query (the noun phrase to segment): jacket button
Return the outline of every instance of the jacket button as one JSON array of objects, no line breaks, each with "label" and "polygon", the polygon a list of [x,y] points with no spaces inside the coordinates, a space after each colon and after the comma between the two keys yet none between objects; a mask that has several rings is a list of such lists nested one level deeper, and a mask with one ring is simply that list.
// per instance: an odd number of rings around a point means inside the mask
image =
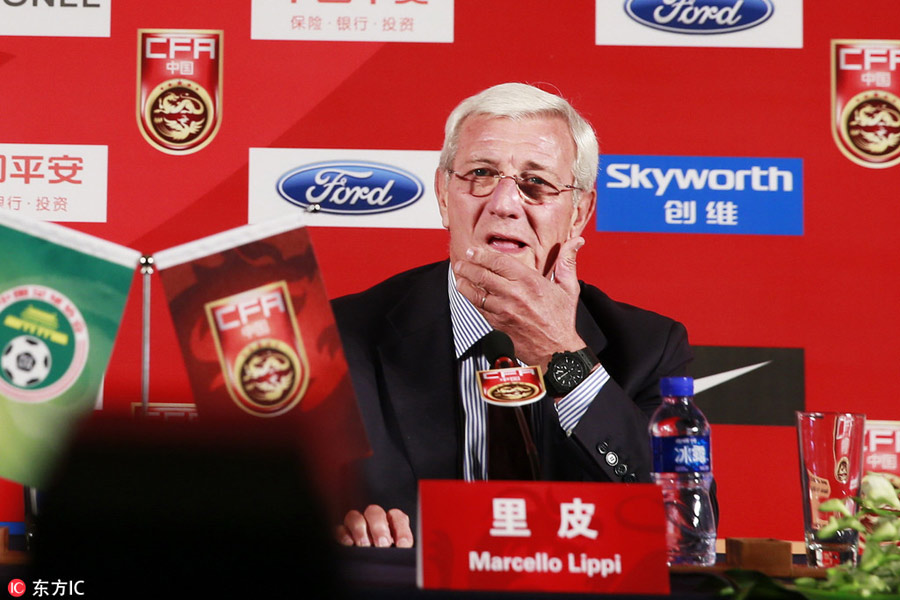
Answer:
[{"label": "jacket button", "polygon": [[637,482],[637,477],[635,473],[629,473],[623,477],[623,481],[627,483],[633,483]]},{"label": "jacket button", "polygon": [[605,454],[609,451],[609,446],[608,442],[603,442],[599,444],[598,443],[597,449],[601,454]]},{"label": "jacket button", "polygon": [[613,466],[617,465],[619,461],[618,455],[614,452],[608,452],[605,457],[608,465]]},{"label": "jacket button", "polygon": [[626,474],[627,470],[627,466],[623,463],[616,466],[614,470],[614,473],[620,477]]}]

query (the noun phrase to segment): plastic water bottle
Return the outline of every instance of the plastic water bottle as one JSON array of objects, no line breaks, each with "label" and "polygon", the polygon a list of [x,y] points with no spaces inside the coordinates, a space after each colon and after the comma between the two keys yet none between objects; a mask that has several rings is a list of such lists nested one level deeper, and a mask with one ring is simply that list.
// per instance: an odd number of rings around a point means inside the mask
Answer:
[{"label": "plastic water bottle", "polygon": [[689,377],[661,378],[660,389],[663,401],[652,416],[649,428],[653,455],[653,479],[662,488],[666,517],[666,533],[668,552],[669,565],[715,565],[716,524],[709,493],[712,477],[710,443],[710,427],[704,415],[693,403],[693,379]]}]

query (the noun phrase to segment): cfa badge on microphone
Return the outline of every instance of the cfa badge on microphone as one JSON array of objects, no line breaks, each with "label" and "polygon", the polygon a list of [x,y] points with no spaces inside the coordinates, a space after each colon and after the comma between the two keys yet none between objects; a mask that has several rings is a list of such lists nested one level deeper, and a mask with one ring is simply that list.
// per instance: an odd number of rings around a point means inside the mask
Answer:
[{"label": "cfa badge on microphone", "polygon": [[506,368],[485,370],[477,372],[481,397],[485,401],[492,404],[502,406],[520,406],[536,402],[545,396],[546,391],[540,367],[534,366],[523,366]]}]

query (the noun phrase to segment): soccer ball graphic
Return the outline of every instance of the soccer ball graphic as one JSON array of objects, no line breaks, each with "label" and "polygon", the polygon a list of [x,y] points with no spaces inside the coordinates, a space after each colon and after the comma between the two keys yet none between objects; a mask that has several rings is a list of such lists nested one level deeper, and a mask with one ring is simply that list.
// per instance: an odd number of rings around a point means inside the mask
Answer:
[{"label": "soccer ball graphic", "polygon": [[12,339],[3,350],[0,365],[4,378],[19,388],[30,388],[38,385],[48,376],[51,366],[51,354],[49,349],[43,341],[33,336],[23,335]]}]

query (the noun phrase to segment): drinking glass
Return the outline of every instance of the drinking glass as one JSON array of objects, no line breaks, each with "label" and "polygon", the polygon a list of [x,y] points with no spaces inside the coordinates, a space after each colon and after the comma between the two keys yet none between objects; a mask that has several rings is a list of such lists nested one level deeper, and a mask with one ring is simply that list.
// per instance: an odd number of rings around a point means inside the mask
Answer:
[{"label": "drinking glass", "polygon": [[861,414],[826,412],[796,412],[800,463],[801,487],[803,495],[804,527],[808,562],[810,566],[829,567],[848,562],[856,564],[859,544],[859,533],[851,529],[840,530],[832,536],[823,539],[817,535],[818,530],[825,525],[833,513],[821,512],[818,507],[828,499],[839,498],[852,513],[856,508],[853,497],[859,495],[862,473],[865,415]]}]

